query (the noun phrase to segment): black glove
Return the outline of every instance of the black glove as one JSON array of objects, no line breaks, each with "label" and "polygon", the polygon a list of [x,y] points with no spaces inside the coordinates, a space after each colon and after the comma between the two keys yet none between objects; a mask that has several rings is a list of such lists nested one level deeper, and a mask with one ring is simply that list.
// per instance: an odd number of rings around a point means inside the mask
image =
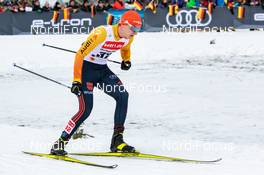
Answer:
[{"label": "black glove", "polygon": [[131,66],[131,62],[129,61],[122,61],[121,65],[121,69],[124,70],[129,70]]},{"label": "black glove", "polygon": [[82,93],[82,84],[79,82],[75,81],[72,83],[71,92],[78,96],[80,96]]}]

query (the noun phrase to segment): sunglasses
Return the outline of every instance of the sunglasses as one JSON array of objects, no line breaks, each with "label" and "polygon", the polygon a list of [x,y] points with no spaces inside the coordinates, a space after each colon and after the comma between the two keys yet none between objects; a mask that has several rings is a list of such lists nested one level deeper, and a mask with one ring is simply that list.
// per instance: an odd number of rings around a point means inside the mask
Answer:
[{"label": "sunglasses", "polygon": [[139,32],[141,29],[141,27],[136,27],[132,25],[128,22],[125,23],[130,27],[131,31],[133,31],[135,33]]},{"label": "sunglasses", "polygon": [[129,28],[135,33],[139,32],[141,29],[142,28],[132,26],[132,27]]}]

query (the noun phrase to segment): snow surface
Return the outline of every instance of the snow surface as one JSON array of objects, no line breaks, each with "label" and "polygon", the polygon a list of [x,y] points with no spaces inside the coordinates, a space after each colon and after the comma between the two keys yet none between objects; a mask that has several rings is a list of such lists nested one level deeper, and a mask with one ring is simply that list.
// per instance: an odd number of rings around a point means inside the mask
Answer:
[{"label": "snow surface", "polygon": [[[263,32],[246,32],[224,33],[140,33],[136,38],[132,47],[132,69],[128,71],[121,71],[118,65],[109,62],[109,66],[119,77],[130,91],[129,108],[126,124],[125,140],[142,152],[195,159],[213,159],[223,157],[222,161],[216,164],[192,164],[120,158],[92,157],[75,157],[83,160],[106,164],[119,164],[118,168],[111,170],[92,167],[25,155],[20,151],[48,152],[52,144],[59,136],[68,121],[78,108],[77,99],[67,88],[60,86],[13,67],[11,64],[15,63],[70,85],[72,80],[73,54],[48,48],[42,47],[42,43],[51,44],[70,49],[77,50],[86,37],[85,35],[29,36],[0,36],[0,81],[0,130],[1,134],[0,155],[0,175],[7,175],[13,174],[42,175],[52,174],[65,175],[105,174],[109,175],[140,174],[223,175],[235,175],[262,174],[264,165],[264,107],[264,95],[263,91],[264,83],[264,52],[263,45],[264,37]],[[95,89],[94,96],[94,107],[91,115],[86,121],[83,127],[87,133],[95,136],[95,138],[72,140],[66,148],[70,152],[108,151],[113,127],[114,100]],[[116,53],[110,57],[115,60],[119,60],[120,54]],[[214,39],[217,44],[209,44]]]}]

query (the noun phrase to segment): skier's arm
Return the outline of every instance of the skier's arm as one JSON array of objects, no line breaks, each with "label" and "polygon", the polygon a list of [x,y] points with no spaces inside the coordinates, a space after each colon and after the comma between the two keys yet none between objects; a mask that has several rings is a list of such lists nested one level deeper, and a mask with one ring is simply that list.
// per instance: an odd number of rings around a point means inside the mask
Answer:
[{"label": "skier's arm", "polygon": [[86,41],[85,41],[77,52],[75,57],[74,66],[74,79],[73,81],[82,83],[81,82],[82,72],[83,59],[94,49],[101,43],[106,39],[106,35],[107,35],[105,28],[101,26],[93,30],[89,36],[88,37]]},{"label": "skier's arm", "polygon": [[129,61],[130,61],[131,53],[131,49],[130,49],[132,41],[133,43],[133,39],[132,37],[129,41],[129,43],[124,47],[120,50],[122,59],[124,62]]}]

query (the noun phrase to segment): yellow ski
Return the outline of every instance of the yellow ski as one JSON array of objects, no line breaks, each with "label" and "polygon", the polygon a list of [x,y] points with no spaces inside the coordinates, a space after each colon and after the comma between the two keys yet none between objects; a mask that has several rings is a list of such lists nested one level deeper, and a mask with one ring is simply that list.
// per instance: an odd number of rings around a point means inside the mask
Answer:
[{"label": "yellow ski", "polygon": [[87,156],[98,156],[115,157],[131,157],[136,158],[151,159],[161,161],[172,161],[190,163],[214,163],[218,162],[222,160],[221,158],[213,160],[194,160],[182,158],[170,157],[157,155],[140,153],[139,152],[131,153],[112,152],[91,152],[89,153],[70,153],[70,155]]},{"label": "yellow ski", "polygon": [[114,164],[116,165],[103,165],[95,163],[89,162],[84,161],[77,159],[67,156],[60,156],[48,154],[39,153],[29,152],[24,152],[23,150],[23,153],[36,156],[49,158],[59,160],[70,162],[77,163],[90,166],[94,166],[104,168],[115,168],[119,165]]}]

